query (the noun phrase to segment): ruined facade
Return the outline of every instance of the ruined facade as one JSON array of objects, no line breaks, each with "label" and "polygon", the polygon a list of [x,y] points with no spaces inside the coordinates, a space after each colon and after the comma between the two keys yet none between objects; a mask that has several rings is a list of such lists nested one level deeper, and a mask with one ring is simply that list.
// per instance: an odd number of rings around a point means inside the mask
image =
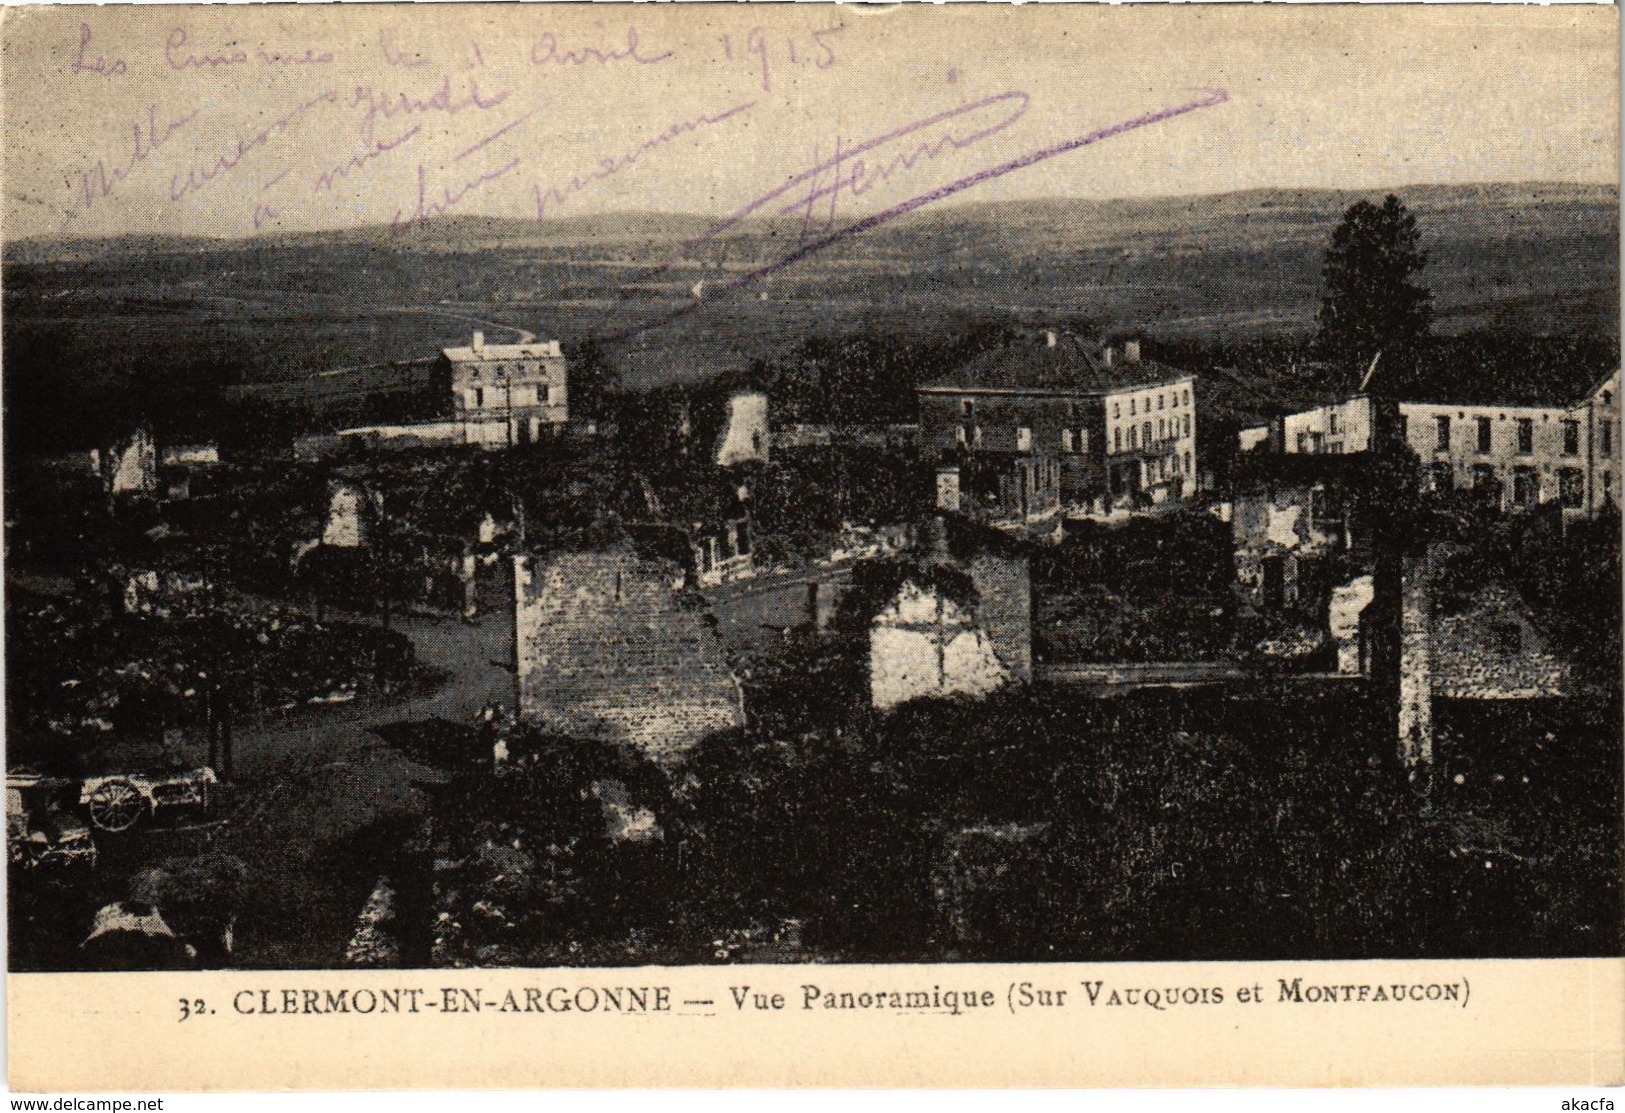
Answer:
[{"label": "ruined facade", "polygon": [[515,634],[519,718],[571,736],[630,743],[657,760],[676,760],[711,732],[744,725],[742,694],[706,613],[679,596],[682,571],[675,563],[641,558],[623,551],[559,554],[545,559],[515,557]]},{"label": "ruined facade", "polygon": [[946,524],[939,520],[926,523],[924,553],[933,564],[956,567],[969,576],[975,599],[955,599],[927,577],[907,580],[871,620],[869,635],[870,691],[872,705],[885,711],[913,699],[959,696],[982,697],[1013,683],[1027,683],[1032,677],[1031,591],[1029,565],[1024,555],[979,546],[976,538],[960,537],[950,556]]},{"label": "ruined facade", "polygon": [[716,463],[720,466],[727,467],[745,463],[762,463],[768,459],[771,437],[769,426],[767,394],[751,391],[742,391],[731,394],[728,400],[726,422],[717,446]]},{"label": "ruined facade", "polygon": [[1550,698],[1570,695],[1570,665],[1553,651],[1547,639],[1532,622],[1521,599],[1510,589],[1495,584],[1480,592],[1461,613],[1436,616],[1431,637],[1431,686],[1435,697],[1482,700]]},{"label": "ruined facade", "polygon": [[[1515,404],[1490,400],[1471,402],[1404,401],[1399,404],[1400,437],[1423,463],[1422,483],[1428,491],[1472,490],[1503,510],[1522,510],[1559,502],[1567,515],[1594,514],[1606,506],[1618,506],[1621,472],[1618,393],[1620,372],[1614,371],[1577,400],[1557,400],[1536,404]],[[1276,418],[1269,427],[1242,429],[1238,446],[1244,451],[1265,450],[1288,454],[1339,455],[1371,452],[1373,416],[1371,397],[1357,395]]]}]

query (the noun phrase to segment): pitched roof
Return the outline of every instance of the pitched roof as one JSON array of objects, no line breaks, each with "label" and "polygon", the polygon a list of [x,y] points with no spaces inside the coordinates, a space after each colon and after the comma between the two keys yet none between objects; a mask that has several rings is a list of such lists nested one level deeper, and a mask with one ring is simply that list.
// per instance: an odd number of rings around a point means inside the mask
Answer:
[{"label": "pitched roof", "polygon": [[1079,394],[1100,394],[1192,378],[1190,373],[1150,360],[1128,360],[1120,355],[1109,364],[1089,345],[1071,335],[1059,335],[1055,343],[1018,341],[984,353],[943,377],[923,384],[921,389],[974,390],[1048,390]]},{"label": "pitched roof", "polygon": [[512,345],[495,345],[485,344],[478,348],[464,346],[442,349],[444,357],[453,362],[480,362],[519,359],[559,358],[562,354],[557,340],[536,343]]}]

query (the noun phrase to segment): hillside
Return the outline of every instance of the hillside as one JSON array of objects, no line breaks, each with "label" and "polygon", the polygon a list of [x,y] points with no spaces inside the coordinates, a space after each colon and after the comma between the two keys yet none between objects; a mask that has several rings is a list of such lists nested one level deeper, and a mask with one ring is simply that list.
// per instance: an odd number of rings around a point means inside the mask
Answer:
[{"label": "hillside", "polygon": [[[979,203],[928,209],[829,246],[740,291],[725,286],[793,250],[800,224],[743,221],[662,273],[652,268],[709,228],[711,218],[697,214],[575,217],[542,223],[459,217],[396,238],[379,229],[224,240],[124,237],[102,240],[31,240],[5,245],[4,302],[8,402],[49,422],[70,421],[74,405],[30,410],[25,382],[71,382],[88,398],[133,381],[232,384],[299,381],[335,368],[422,358],[480,328],[500,339],[505,324],[561,339],[612,338],[649,383],[696,378],[717,361],[774,357],[808,335],[850,332],[935,340],[980,320],[1028,325],[1080,320],[1174,343],[1248,342],[1305,335],[1313,326],[1323,246],[1344,209],[1373,192],[1254,191],[1221,195],[1128,200]],[[1442,335],[1482,331],[1618,337],[1619,202],[1617,189],[1566,183],[1401,188],[1422,229]]]}]

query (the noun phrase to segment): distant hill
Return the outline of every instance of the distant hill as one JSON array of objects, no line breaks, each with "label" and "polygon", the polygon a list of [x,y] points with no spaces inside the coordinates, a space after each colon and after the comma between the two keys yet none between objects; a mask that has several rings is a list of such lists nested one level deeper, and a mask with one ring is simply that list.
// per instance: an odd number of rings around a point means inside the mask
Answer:
[{"label": "distant hill", "polygon": [[[700,214],[617,214],[530,221],[451,216],[397,237],[381,227],[223,239],[139,236],[24,240],[4,245],[4,344],[10,434],[27,410],[47,424],[69,419],[58,405],[19,409],[26,383],[78,383],[105,400],[119,383],[292,384],[354,366],[375,377],[380,366],[423,358],[479,329],[498,337],[506,327],[574,343],[596,337],[646,384],[702,379],[716,366],[784,358],[810,336],[865,335],[932,342],[990,324],[1131,330],[1152,343],[1190,351],[1305,337],[1313,328],[1325,244],[1347,206],[1385,191],[1260,190],[1216,195],[1101,201],[980,202],[924,209],[822,249],[738,291],[729,284],[793,251],[802,230],[799,221],[748,219],[699,245],[670,270],[653,267],[712,228],[716,218]],[[1437,333],[1619,338],[1619,200],[1617,187],[1537,183],[1395,189],[1416,215],[1431,262],[1423,278],[1436,294]],[[84,415],[104,413],[111,402],[85,402]]]}]

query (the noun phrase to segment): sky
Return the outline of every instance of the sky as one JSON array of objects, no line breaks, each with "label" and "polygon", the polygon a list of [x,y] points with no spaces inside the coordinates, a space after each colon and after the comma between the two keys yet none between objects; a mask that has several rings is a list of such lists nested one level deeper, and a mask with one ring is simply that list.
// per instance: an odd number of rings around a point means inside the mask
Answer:
[{"label": "sky", "polygon": [[155,233],[233,236],[383,224],[401,233],[440,214],[499,216],[544,221],[624,210],[785,215],[820,228],[924,205],[1000,199],[1145,197],[1268,187],[1373,189],[1425,183],[1618,180],[1618,13],[1612,6],[1209,6],[836,8],[819,5],[435,5],[7,8],[0,34],[4,127],[5,237]]}]

